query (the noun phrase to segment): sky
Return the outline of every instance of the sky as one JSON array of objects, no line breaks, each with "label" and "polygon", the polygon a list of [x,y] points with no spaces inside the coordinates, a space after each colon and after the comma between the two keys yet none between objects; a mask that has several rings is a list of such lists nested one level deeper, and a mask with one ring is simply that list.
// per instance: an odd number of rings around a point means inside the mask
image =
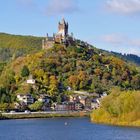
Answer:
[{"label": "sky", "polygon": [[140,56],[140,0],[0,0],[0,32],[11,33],[9,34],[27,35],[42,36],[46,36],[47,32],[51,37],[52,34],[57,32],[57,26],[59,21],[63,18],[69,23],[69,32],[74,34],[74,37],[88,42],[95,46],[95,47],[100,48],[106,50],[124,53],[130,53],[135,54]]}]

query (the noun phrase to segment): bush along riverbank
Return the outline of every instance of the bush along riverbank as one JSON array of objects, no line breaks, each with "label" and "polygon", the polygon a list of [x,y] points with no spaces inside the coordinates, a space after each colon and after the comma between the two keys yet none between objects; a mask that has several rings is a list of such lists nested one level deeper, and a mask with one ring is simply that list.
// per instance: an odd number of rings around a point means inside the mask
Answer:
[{"label": "bush along riverbank", "polygon": [[47,118],[62,117],[89,117],[89,114],[91,113],[87,112],[82,111],[78,112],[59,112],[61,113],[57,112],[51,112],[53,113],[49,112],[51,113],[43,112],[39,112],[23,113],[2,113],[1,118],[0,117],[1,121],[3,119],[25,119],[40,118]]},{"label": "bush along riverbank", "polygon": [[113,90],[111,94],[103,99],[101,103],[101,107],[99,109],[95,110],[91,113],[91,121],[97,123],[101,123],[114,125],[131,126],[140,126],[140,91],[127,91]]}]

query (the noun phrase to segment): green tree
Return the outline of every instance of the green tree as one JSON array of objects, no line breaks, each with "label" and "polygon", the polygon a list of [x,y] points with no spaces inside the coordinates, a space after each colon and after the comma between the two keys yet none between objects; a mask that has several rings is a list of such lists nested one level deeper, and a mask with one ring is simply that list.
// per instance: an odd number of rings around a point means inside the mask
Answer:
[{"label": "green tree", "polygon": [[33,111],[38,111],[42,109],[43,105],[43,104],[44,103],[37,101],[33,104],[29,105],[29,109]]},{"label": "green tree", "polygon": [[24,65],[21,71],[21,75],[22,77],[26,77],[29,76],[30,72],[27,66]]},{"label": "green tree", "polygon": [[95,92],[95,82],[93,78],[90,88],[91,92]]},{"label": "green tree", "polygon": [[59,105],[62,101],[61,95],[58,95],[57,98],[57,102]]},{"label": "green tree", "polygon": [[132,87],[134,87],[136,89],[140,89],[140,75],[135,75],[137,76],[133,76],[131,81]]}]

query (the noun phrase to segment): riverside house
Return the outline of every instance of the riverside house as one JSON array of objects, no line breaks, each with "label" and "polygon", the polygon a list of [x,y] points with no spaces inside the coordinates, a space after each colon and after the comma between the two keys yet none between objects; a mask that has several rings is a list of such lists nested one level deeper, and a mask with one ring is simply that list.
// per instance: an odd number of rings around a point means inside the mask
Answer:
[{"label": "riverside house", "polygon": [[92,99],[89,97],[82,95],[70,95],[69,100],[69,102],[73,102],[75,105],[75,109],[78,110],[87,109],[91,109],[91,105]]},{"label": "riverside house", "polygon": [[24,103],[26,105],[33,104],[34,103],[34,99],[31,94],[19,94],[18,93],[17,98],[20,103]]},{"label": "riverside house", "polygon": [[48,95],[44,94],[41,94],[40,96],[39,94],[38,101],[45,103],[50,103],[51,99]]},{"label": "riverside house", "polygon": [[29,77],[29,80],[28,78],[26,82],[28,83],[26,84],[30,84],[34,85],[36,81],[35,82],[35,78],[34,80],[31,74]]}]

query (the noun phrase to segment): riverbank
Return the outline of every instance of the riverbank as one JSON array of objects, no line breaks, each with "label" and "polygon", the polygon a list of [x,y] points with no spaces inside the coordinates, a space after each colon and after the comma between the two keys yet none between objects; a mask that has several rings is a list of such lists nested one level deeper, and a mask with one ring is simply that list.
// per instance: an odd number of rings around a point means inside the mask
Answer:
[{"label": "riverbank", "polygon": [[133,121],[129,121],[127,118],[127,114],[124,118],[119,117],[121,118],[111,117],[111,116],[106,114],[106,116],[101,116],[100,118],[96,118],[96,114],[95,116],[94,113],[95,112],[91,113],[90,118],[91,118],[91,122],[99,124],[113,125],[116,126],[123,126],[136,127],[140,127],[140,120]]},{"label": "riverbank", "polygon": [[89,117],[90,113],[91,112],[79,111],[80,112],[76,111],[70,112],[66,111],[62,111],[60,112],[38,112],[22,113],[2,113],[1,116],[1,120],[4,119],[26,119],[41,118],[47,118],[62,117]]},{"label": "riverbank", "polygon": [[126,126],[139,126],[140,128],[140,102],[139,104],[140,98],[140,91],[128,91],[112,90],[111,94],[106,97],[102,99],[100,107],[96,110],[94,110],[91,114],[91,121],[95,122],[96,123],[101,123],[113,125]]}]

